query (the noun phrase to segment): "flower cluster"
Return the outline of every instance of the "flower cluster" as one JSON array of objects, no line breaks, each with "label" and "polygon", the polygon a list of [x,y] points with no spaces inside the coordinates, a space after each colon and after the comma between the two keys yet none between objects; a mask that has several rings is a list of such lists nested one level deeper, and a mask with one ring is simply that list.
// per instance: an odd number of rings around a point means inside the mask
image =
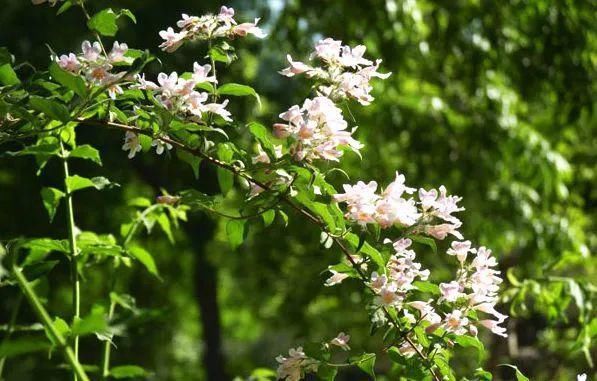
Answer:
[{"label": "flower cluster", "polygon": [[207,103],[210,95],[206,92],[195,90],[198,85],[204,83],[216,83],[216,77],[208,75],[212,69],[210,64],[202,65],[195,62],[193,68],[193,73],[188,79],[184,79],[175,72],[169,74],[161,73],[157,76],[157,84],[151,81],[146,80],[144,75],[139,75],[136,77],[137,83],[133,87],[141,89],[148,90],[153,92],[157,101],[166,109],[175,114],[181,114],[186,118],[198,122],[202,122],[206,113],[218,115],[228,122],[232,121],[230,112],[226,108],[229,100],[225,100],[221,103]]},{"label": "flower cluster", "polygon": [[425,280],[429,277],[429,270],[421,270],[421,264],[414,261],[416,256],[414,250],[409,249],[412,243],[411,239],[401,239],[393,243],[395,253],[389,260],[386,268],[387,274],[380,275],[376,272],[372,272],[370,286],[377,296],[376,300],[379,305],[396,307],[401,308],[407,294],[411,290],[416,287],[412,284],[416,279]]},{"label": "flower cluster", "polygon": [[276,360],[279,364],[277,371],[278,378],[288,381],[298,381],[304,378],[305,374],[308,373],[317,372],[319,365],[319,361],[308,357],[305,354],[302,347],[298,347],[295,349],[290,349],[288,357],[285,357],[281,355],[276,358]]},{"label": "flower cluster", "polygon": [[342,147],[347,147],[357,152],[364,146],[352,137],[354,130],[348,131],[348,124],[343,118],[341,110],[327,97],[319,96],[312,99],[306,99],[302,107],[295,105],[279,116],[288,123],[279,123],[274,125],[274,133],[277,138],[290,138],[294,141],[290,150],[295,159],[300,161],[305,160],[309,162],[318,159],[337,161],[343,154]]},{"label": "flower cluster", "polygon": [[318,93],[333,99],[342,99],[349,98],[354,99],[363,105],[369,105],[374,99],[370,93],[372,89],[370,82],[372,78],[387,79],[392,73],[381,73],[377,71],[382,61],[379,59],[374,62],[363,57],[366,50],[366,46],[360,45],[353,48],[331,38],[326,38],[318,42],[310,57],[312,61],[320,62],[322,66],[311,66],[299,61],[294,61],[290,55],[286,56],[291,66],[284,69],[279,73],[288,77],[304,73],[307,77],[316,79],[323,84],[317,87]]},{"label": "flower cluster", "polygon": [[[359,182],[355,185],[344,185],[344,193],[334,195],[334,201],[347,203],[346,218],[361,225],[378,224],[385,229],[393,226],[410,227],[410,233],[424,233],[440,240],[451,234],[461,240],[452,242],[447,254],[456,258],[460,265],[454,281],[439,284],[440,296],[435,300],[422,301],[414,300],[409,292],[416,289],[414,282],[418,280],[425,281],[430,275],[429,270],[422,270],[420,263],[415,262],[416,253],[410,248],[412,240],[403,238],[392,243],[396,254],[391,256],[381,274],[372,271],[368,285],[376,296],[375,301],[378,306],[397,308],[413,324],[418,323],[413,312],[419,311],[420,320],[428,323],[428,332],[441,327],[446,331],[459,335],[469,333],[476,336],[478,326],[486,327],[497,335],[506,336],[506,330],[499,325],[508,317],[495,310],[501,280],[499,271],[495,269],[497,262],[486,247],[473,248],[470,241],[464,241],[458,229],[462,223],[453,213],[465,210],[458,205],[462,198],[448,195],[445,187],[428,191],[421,188],[418,192],[418,201],[409,196],[415,194],[415,189],[406,186],[404,176],[396,172],[396,178],[382,193],[377,193],[377,183],[373,181],[369,183]],[[333,273],[325,285],[337,284],[346,278],[345,274]],[[452,311],[443,316],[435,310],[440,304],[444,310]],[[478,313],[484,313],[496,319],[476,319]],[[405,353],[409,352],[408,348],[404,348]]]},{"label": "flower cluster", "polygon": [[457,205],[461,198],[457,196],[448,195],[445,187],[441,186],[438,190],[434,189],[427,191],[421,188],[417,193],[419,200],[417,201],[412,196],[417,189],[406,186],[404,176],[396,172],[396,178],[382,193],[377,193],[378,184],[374,181],[367,183],[360,181],[355,185],[343,184],[344,193],[334,195],[334,201],[347,203],[347,209],[346,217],[362,226],[369,224],[378,224],[383,228],[388,228],[392,226],[409,227],[417,225],[416,231],[420,231],[437,239],[444,240],[449,233],[460,239],[464,238],[458,230],[462,224],[460,220],[451,214],[465,209]]},{"label": "flower cluster", "polygon": [[159,32],[160,36],[164,41],[159,47],[168,52],[172,52],[179,48],[185,41],[204,40],[208,40],[218,38],[228,38],[243,37],[250,34],[263,39],[266,35],[257,25],[260,19],[255,19],[253,23],[244,23],[238,24],[234,18],[235,12],[233,8],[222,6],[218,15],[209,14],[198,17],[182,14],[182,18],[177,23],[178,33],[171,27]]},{"label": "flower cluster", "polygon": [[125,72],[112,73],[111,71],[115,65],[125,63],[131,63],[132,59],[126,56],[128,49],[127,44],[115,41],[110,52],[105,52],[99,42],[94,42],[84,41],[82,44],[82,53],[77,55],[73,53],[65,54],[55,58],[56,62],[62,69],[75,74],[82,74],[91,85],[108,86],[108,93],[111,98],[115,100],[116,95],[123,92],[122,88],[117,83],[124,77]]}]

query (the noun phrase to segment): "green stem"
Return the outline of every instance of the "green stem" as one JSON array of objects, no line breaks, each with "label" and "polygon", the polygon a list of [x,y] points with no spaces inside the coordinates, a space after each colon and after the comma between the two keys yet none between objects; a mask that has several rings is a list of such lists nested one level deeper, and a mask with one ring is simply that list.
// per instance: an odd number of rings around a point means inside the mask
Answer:
[{"label": "green stem", "polygon": [[54,327],[53,322],[48,313],[43,306],[29,283],[19,268],[13,263],[12,271],[18,284],[26,298],[41,322],[44,326],[48,334],[52,339],[63,351],[66,359],[73,369],[73,373],[77,376],[80,381],[90,381],[82,365],[79,362],[75,353],[71,347],[67,345],[67,342],[63,335]]},{"label": "green stem", "polygon": [[[66,195],[66,214],[70,245],[72,282],[73,323],[80,318],[80,282],[78,270],[78,250],[76,241],[74,215],[72,197],[72,193],[68,184],[69,172],[68,161],[63,143],[60,141],[61,152],[63,163],[65,191]],[[79,347],[79,340],[78,336],[74,336],[74,356],[78,361]],[[76,371],[73,375],[73,380],[78,381]]]},{"label": "green stem", "polygon": [[[111,348],[112,344],[111,340],[106,340],[104,344],[104,350],[102,362],[102,380],[106,380],[108,378],[110,371],[110,362]],[[111,302],[109,310],[108,318],[109,322],[113,317],[116,304],[113,300]]]},{"label": "green stem", "polygon": [[[2,342],[3,344],[7,342],[10,338],[14,330],[14,326],[15,326],[18,314],[19,313],[22,301],[22,294],[19,294],[15,305],[12,312],[10,320],[8,324],[6,336],[4,338]],[[4,366],[6,360],[5,356],[0,359],[0,380],[2,380],[2,377]]]}]

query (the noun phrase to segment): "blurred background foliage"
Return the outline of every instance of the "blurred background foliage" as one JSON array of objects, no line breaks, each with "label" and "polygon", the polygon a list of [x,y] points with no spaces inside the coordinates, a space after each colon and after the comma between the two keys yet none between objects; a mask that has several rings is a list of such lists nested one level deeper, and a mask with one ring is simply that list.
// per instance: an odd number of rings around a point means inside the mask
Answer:
[{"label": "blurred background foliage", "polygon": [[[396,170],[406,174],[409,185],[427,187],[444,184],[450,192],[464,197],[464,233],[471,241],[493,248],[507,277],[502,310],[510,310],[510,338],[488,337],[484,340],[492,355],[483,360],[485,368],[494,371],[496,380],[513,378],[499,363],[515,363],[533,380],[570,380],[583,371],[592,379],[597,323],[594,311],[597,237],[597,123],[593,109],[596,99],[597,33],[594,2],[565,0],[449,1],[413,0],[297,0],[229,1],[243,20],[262,16],[269,35],[266,42],[251,39],[236,43],[241,60],[219,73],[223,80],[252,84],[262,96],[263,108],[247,103],[232,109],[237,121],[257,120],[270,125],[291,105],[301,102],[310,93],[305,81],[291,81],[275,73],[285,66],[285,53],[304,60],[315,40],[328,35],[351,45],[366,44],[370,57],[382,57],[384,70],[394,72],[388,81],[377,81],[376,101],[367,108],[349,106],[359,126],[358,138],[366,144],[362,161],[353,155],[343,162],[351,178],[390,183]],[[329,339],[341,330],[353,335],[351,347],[373,350],[377,347],[368,334],[367,316],[356,282],[333,288],[322,287],[325,267],[338,261],[340,253],[319,246],[319,232],[291,216],[288,228],[279,220],[268,230],[250,229],[247,241],[233,253],[225,241],[225,222],[205,215],[193,215],[175,234],[175,244],[159,233],[146,238],[160,269],[161,282],[141,270],[121,269],[113,279],[105,279],[100,272],[87,273],[83,286],[85,295],[106,295],[110,283],[137,297],[137,305],[147,311],[117,344],[116,362],[137,363],[153,371],[155,380],[226,380],[238,376],[247,377],[255,367],[275,367],[274,357],[296,344]],[[121,150],[122,136],[109,131],[79,129],[79,141],[93,142],[103,152],[104,168],[80,165],[78,169],[91,175],[107,174],[122,187],[102,194],[83,193],[75,199],[78,226],[99,232],[117,232],[135,211],[127,202],[138,195],[156,197],[162,188],[172,193],[193,186],[207,193],[216,189],[215,171],[202,164],[198,181],[179,160],[148,155],[129,161]],[[0,45],[7,46],[17,59],[44,69],[50,61],[46,43],[57,52],[77,51],[88,33],[77,10],[55,17],[56,8],[34,7],[26,0],[3,0],[0,15]],[[49,225],[39,195],[40,186],[48,186],[60,168],[51,168],[38,178],[33,160],[0,158],[0,240],[22,235],[63,237],[65,229],[59,216]],[[137,15],[138,25],[123,25],[117,40],[157,52],[158,31],[176,23],[181,13],[201,14],[219,9],[220,1],[151,0],[89,1],[89,8],[125,7]],[[65,375],[37,357],[23,356],[6,364],[5,380],[58,380]],[[158,53],[164,64],[154,63],[149,74],[171,70],[188,71],[194,61],[202,61],[205,52],[202,46],[185,46],[174,54]],[[68,265],[53,270],[63,274],[45,293],[52,310],[69,312]],[[17,289],[1,288],[0,324],[5,324],[16,301]],[[447,265],[442,256],[425,253],[421,260],[440,276]],[[463,353],[453,366],[468,373],[477,366],[472,353]],[[84,354],[99,354],[100,346],[83,340]],[[349,370],[339,375],[339,380],[362,380],[362,375]],[[386,374],[386,363],[378,361],[378,374]],[[31,310],[21,312],[34,322]],[[341,184],[345,179],[339,174],[334,182]]]}]

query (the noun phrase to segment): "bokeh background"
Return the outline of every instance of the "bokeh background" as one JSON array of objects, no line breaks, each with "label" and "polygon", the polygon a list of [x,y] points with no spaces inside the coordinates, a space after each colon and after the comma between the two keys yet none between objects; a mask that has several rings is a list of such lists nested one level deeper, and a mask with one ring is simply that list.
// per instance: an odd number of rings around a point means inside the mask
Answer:
[{"label": "bokeh background", "polygon": [[[240,60],[219,72],[223,80],[250,84],[262,95],[262,109],[249,102],[235,102],[232,109],[236,119],[270,124],[291,105],[301,102],[310,93],[306,81],[288,79],[276,74],[285,64],[285,54],[305,59],[314,41],[329,36],[353,45],[366,44],[369,56],[383,58],[382,69],[394,73],[388,80],[375,84],[376,101],[369,107],[350,107],[359,125],[358,138],[366,144],[362,160],[350,156],[342,163],[352,178],[390,183],[396,170],[406,174],[409,185],[427,187],[443,185],[464,198],[463,231],[469,239],[494,249],[506,278],[502,310],[510,311],[509,338],[484,337],[491,354],[482,364],[499,380],[512,379],[512,372],[497,364],[515,363],[533,380],[573,380],[579,372],[593,376],[597,322],[594,312],[596,267],[591,255],[597,248],[597,120],[593,109],[596,101],[597,25],[594,1],[550,0],[450,0],[299,0],[229,1],[241,21],[260,16],[268,34],[267,40],[245,39],[235,43]],[[352,334],[352,347],[375,350],[379,343],[368,335],[367,316],[357,283],[347,282],[340,287],[324,288],[324,268],[340,259],[340,253],[319,246],[319,232],[292,217],[288,228],[280,220],[267,230],[252,229],[246,242],[235,252],[225,243],[225,221],[197,213],[177,230],[174,245],[159,233],[144,238],[159,266],[161,282],[141,269],[119,271],[114,279],[106,279],[101,269],[87,272],[82,293],[101,299],[111,283],[135,296],[144,313],[117,343],[114,364],[137,363],[153,371],[155,380],[199,380],[220,381],[249,376],[255,367],[275,367],[275,356],[300,343],[329,339],[341,330]],[[77,170],[93,175],[106,175],[123,186],[101,194],[83,192],[75,198],[78,226],[101,233],[115,232],[135,212],[126,202],[137,195],[156,196],[162,187],[172,193],[193,186],[208,193],[217,189],[214,170],[202,164],[198,181],[180,160],[146,155],[129,161],[121,150],[122,136],[111,131],[79,130],[79,140],[102,148],[103,168],[78,163]],[[7,46],[19,61],[44,69],[50,61],[46,43],[56,52],[78,51],[83,40],[91,38],[77,9],[56,17],[57,8],[35,7],[25,0],[2,0],[0,7],[0,46]],[[149,75],[171,70],[188,71],[194,61],[204,61],[205,47],[190,44],[169,55],[158,51],[158,31],[175,24],[182,12],[196,15],[217,11],[223,2],[189,0],[89,1],[90,10],[106,7],[129,8],[137,15],[138,25],[123,23],[117,39],[135,48],[153,50],[163,62],[150,65]],[[65,236],[61,213],[49,225],[39,194],[41,186],[51,185],[60,169],[52,166],[38,178],[33,160],[1,157],[0,162],[0,240],[21,236]],[[6,363],[6,381],[61,380],[68,376],[43,356],[22,356]],[[52,310],[69,316],[68,264],[57,267],[54,285],[40,285]],[[16,299],[17,290],[3,287],[0,291],[0,324],[5,324]],[[428,253],[421,260],[440,275],[449,275],[452,265],[441,256]],[[464,373],[477,367],[474,353],[463,352],[452,364]],[[101,348],[94,340],[83,339],[83,354],[95,359]],[[338,380],[365,380],[366,375],[350,369],[339,374]],[[389,365],[380,359],[377,369],[381,380]],[[20,319],[34,321],[33,313],[25,308]]]}]

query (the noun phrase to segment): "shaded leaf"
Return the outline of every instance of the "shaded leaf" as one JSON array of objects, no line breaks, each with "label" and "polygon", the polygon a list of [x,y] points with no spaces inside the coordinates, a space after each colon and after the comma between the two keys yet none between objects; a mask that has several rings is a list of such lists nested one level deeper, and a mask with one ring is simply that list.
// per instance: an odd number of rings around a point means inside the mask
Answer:
[{"label": "shaded leaf", "polygon": [[232,249],[234,250],[239,247],[242,243],[244,239],[245,221],[243,220],[229,220],[226,226],[226,231],[229,243]]},{"label": "shaded leaf", "polygon": [[98,165],[102,165],[99,151],[90,145],[82,145],[78,146],[70,152],[69,157],[73,157],[78,158],[90,160],[98,164]]},{"label": "shaded leaf", "polygon": [[58,189],[50,187],[42,188],[41,193],[43,204],[48,213],[50,222],[52,222],[61,199],[65,196],[65,193]]},{"label": "shaded leaf", "polygon": [[49,72],[53,79],[68,89],[73,91],[81,97],[85,97],[87,94],[87,89],[85,85],[85,82],[82,77],[73,74],[59,67],[58,63],[52,62],[49,68]]},{"label": "shaded leaf", "polygon": [[30,106],[35,110],[43,113],[51,119],[60,121],[64,123],[68,122],[70,118],[69,110],[62,104],[54,100],[44,98],[37,96],[31,96],[29,100]]}]

